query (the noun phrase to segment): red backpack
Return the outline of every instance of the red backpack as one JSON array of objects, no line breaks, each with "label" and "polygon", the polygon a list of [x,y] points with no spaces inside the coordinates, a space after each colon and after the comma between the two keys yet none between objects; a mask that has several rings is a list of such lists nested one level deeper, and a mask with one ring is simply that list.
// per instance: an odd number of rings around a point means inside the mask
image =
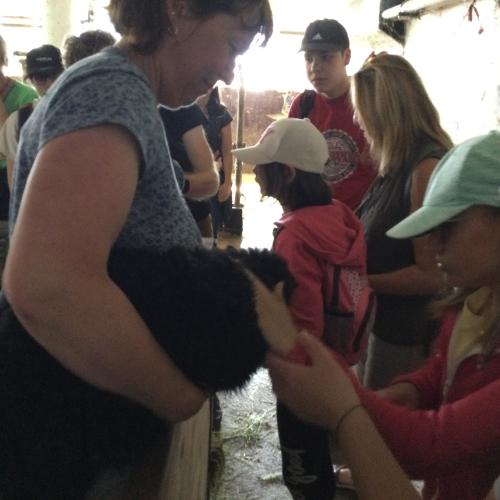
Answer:
[{"label": "red backpack", "polygon": [[322,285],[322,290],[324,302],[324,329],[323,340],[326,345],[343,356],[348,364],[353,365],[358,363],[366,347],[368,336],[373,326],[376,310],[376,300],[375,295],[368,283],[366,274],[361,274],[357,271],[349,268],[329,265],[325,273],[325,279]]}]

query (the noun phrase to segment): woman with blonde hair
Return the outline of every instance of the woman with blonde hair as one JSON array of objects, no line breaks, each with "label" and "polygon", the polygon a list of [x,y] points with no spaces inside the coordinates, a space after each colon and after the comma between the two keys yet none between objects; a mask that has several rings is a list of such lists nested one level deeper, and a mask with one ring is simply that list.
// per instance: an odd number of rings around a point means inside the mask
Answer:
[{"label": "woman with blonde hair", "polygon": [[369,281],[377,295],[377,314],[364,365],[361,370],[364,381],[369,387],[377,389],[386,386],[395,375],[412,370],[420,365],[428,353],[435,329],[427,313],[427,301],[441,286],[433,261],[426,250],[426,238],[398,241],[388,238],[385,233],[391,227],[420,207],[429,178],[438,161],[453,144],[440,124],[438,114],[414,68],[401,56],[383,53],[370,57],[353,77],[352,95],[355,117],[366,135],[373,157],[378,164],[379,174],[363,200],[357,212],[364,225],[367,248]]}]

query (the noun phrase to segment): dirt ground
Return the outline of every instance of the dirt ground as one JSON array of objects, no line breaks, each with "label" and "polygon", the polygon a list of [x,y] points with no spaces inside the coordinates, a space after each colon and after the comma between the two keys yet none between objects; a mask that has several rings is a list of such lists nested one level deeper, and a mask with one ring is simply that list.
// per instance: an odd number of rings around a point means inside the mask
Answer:
[{"label": "dirt ground", "polygon": [[288,500],[290,497],[281,479],[280,456],[275,420],[275,399],[270,387],[267,371],[262,368],[253,378],[245,390],[239,394],[225,395],[220,398],[223,415],[221,434],[225,456],[225,466],[218,491],[210,497],[214,500]]}]

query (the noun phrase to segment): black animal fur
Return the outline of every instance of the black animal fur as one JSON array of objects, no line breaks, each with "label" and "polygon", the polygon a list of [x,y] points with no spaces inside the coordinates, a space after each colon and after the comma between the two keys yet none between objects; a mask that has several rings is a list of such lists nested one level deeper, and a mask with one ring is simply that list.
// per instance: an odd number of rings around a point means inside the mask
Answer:
[{"label": "black animal fur", "polygon": [[[83,498],[102,470],[140,462],[145,453],[157,443],[166,441],[167,427],[164,422],[140,405],[87,384],[67,370],[35,342],[20,324],[7,303],[0,297],[0,496],[5,500],[62,500]],[[252,288],[243,268],[249,268],[270,287],[284,280],[286,295],[290,294],[294,283],[283,260],[267,251],[254,250],[229,252],[173,248],[164,254],[136,250],[132,251],[114,250],[109,261],[109,274],[131,300],[159,342],[188,377],[203,388],[211,390],[234,390],[242,386],[263,361],[266,345],[257,324]]]}]

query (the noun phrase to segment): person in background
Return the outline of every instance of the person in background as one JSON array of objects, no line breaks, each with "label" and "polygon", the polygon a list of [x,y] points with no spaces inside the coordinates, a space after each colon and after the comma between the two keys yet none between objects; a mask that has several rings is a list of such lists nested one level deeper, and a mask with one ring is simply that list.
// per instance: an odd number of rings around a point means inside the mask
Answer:
[{"label": "person in background", "polygon": [[[29,51],[26,56],[26,62],[25,69],[26,79],[32,83],[38,93],[39,97],[43,97],[53,83],[64,70],[60,50],[52,45],[46,44]],[[13,112],[6,121],[4,125],[0,130],[0,154],[6,158],[8,186],[10,191],[12,184],[14,164],[20,135],[20,130],[31,114],[38,101],[34,100]]]},{"label": "person in background", "polygon": [[289,117],[303,118],[308,117],[311,121],[323,134],[328,143],[330,158],[324,174],[331,185],[333,198],[341,201],[353,210],[357,208],[376,175],[376,169],[373,164],[365,137],[359,126],[353,119],[352,107],[349,94],[350,79],[345,70],[351,59],[350,41],[346,29],[335,19],[321,19],[309,24],[302,39],[301,49],[304,53],[306,74],[314,89],[303,92],[294,99],[289,111]]},{"label": "person in background", "polygon": [[231,191],[232,185],[233,161],[232,150],[232,138],[231,123],[233,119],[226,106],[221,103],[218,87],[214,87],[214,89],[209,93],[199,97],[196,102],[204,114],[206,118],[204,125],[205,135],[212,151],[218,168],[220,186],[216,195],[210,199],[212,221],[214,242],[217,244],[218,233],[229,219],[231,214],[232,204],[232,195]]},{"label": "person in background", "polygon": [[[3,278],[3,295],[21,324],[44,351],[77,377],[101,390],[103,398],[112,397],[163,420],[155,444],[166,447],[168,423],[183,420],[195,414],[208,397],[184,376],[156,342],[136,310],[107,274],[107,260],[112,249],[131,248],[163,251],[175,246],[193,248],[201,245],[199,232],[182,198],[174,172],[157,106],[178,107],[190,103],[220,80],[229,84],[233,79],[236,56],[245,52],[258,33],[263,44],[272,34],[272,14],[268,0],[198,0],[145,2],[141,0],[111,0],[108,8],[111,20],[122,37],[118,44],[72,66],[59,77],[25,125],[17,161],[10,211],[11,245]],[[38,369],[36,363],[17,364],[9,362],[10,354],[26,348],[16,336],[1,337],[2,370],[0,426],[0,495],[6,500],[25,498],[49,499],[60,498],[84,499],[115,465],[122,489],[131,470],[139,470],[145,455],[137,453],[134,464],[119,462],[121,439],[116,430],[117,422],[108,422],[106,414],[89,405],[73,413],[81,430],[72,441],[60,440],[58,423],[45,430],[54,436],[54,448],[40,450],[28,430],[38,410],[24,396],[23,379]],[[86,426],[98,427],[108,443],[86,442]],[[56,404],[72,405],[72,394],[61,386]],[[107,450],[118,462],[93,454],[93,443]],[[50,385],[60,383],[52,373],[39,373]],[[113,496],[121,498],[127,495],[118,489]]]},{"label": "person in background", "polygon": [[352,96],[355,118],[366,135],[372,155],[379,166],[378,176],[363,200],[357,212],[364,226],[367,249],[369,282],[377,295],[377,315],[368,347],[366,361],[362,364],[361,375],[366,385],[375,389],[385,387],[396,375],[410,371],[421,365],[429,353],[436,331],[436,323],[431,319],[427,308],[432,295],[441,290],[442,284],[425,237],[405,240],[394,240],[385,235],[388,229],[421,206],[428,180],[439,160],[453,144],[440,124],[438,112],[429,97],[419,76],[409,62],[400,56],[383,53],[370,57],[352,79]]},{"label": "person in background", "polygon": [[63,61],[66,68],[83,59],[99,52],[104,48],[115,44],[116,42],[115,38],[108,32],[101,30],[89,30],[82,33],[78,36],[70,36],[65,40],[63,50]]},{"label": "person in background", "polygon": [[176,109],[170,109],[163,106],[159,107],[160,116],[164,127],[171,156],[180,166],[183,173],[183,182],[181,186],[181,190],[186,199],[187,204],[203,238],[212,238],[212,224],[210,214],[210,204],[208,199],[216,192],[219,186],[218,177],[215,168],[213,156],[205,136],[203,128],[205,117],[197,104],[193,103],[189,106]]},{"label": "person in background", "polygon": [[[33,101],[38,97],[37,93],[32,87],[14,79],[8,77],[4,74],[3,69],[8,64],[6,42],[0,34],[0,127],[1,129],[11,113],[24,105]],[[10,192],[8,182],[6,156],[0,152],[0,277],[2,273],[9,243],[8,228],[8,221]]]},{"label": "person in background", "polygon": [[[27,74],[31,73],[32,77],[27,76],[33,83],[40,97],[43,97],[49,88],[62,71],[60,50],[50,45],[45,45],[37,49],[39,56],[33,55],[33,51],[27,54],[26,62],[27,68]],[[0,130],[0,153],[6,157],[8,186],[12,190],[12,185],[15,157],[22,127],[31,114],[38,101],[35,100],[11,114],[4,125]],[[72,36],[65,41],[64,53],[62,57],[66,68],[80,59],[95,54],[105,47],[115,44],[115,39],[111,34],[100,30],[93,30],[82,33],[80,37]],[[36,59],[44,56],[44,70],[37,66]],[[52,69],[54,73],[50,74]]]},{"label": "person in background", "polygon": [[[304,339],[299,342],[309,355],[312,367],[301,367],[270,355],[267,363],[278,397],[301,417],[334,430],[345,451],[360,499],[392,498],[375,494],[381,487],[396,488],[393,482],[396,477],[400,486],[403,478],[388,455],[383,444],[378,451],[369,444],[375,433],[367,417],[367,412],[387,445],[406,473],[413,479],[424,479],[423,498],[427,500],[474,500],[486,498],[500,472],[500,435],[498,424],[500,417],[500,272],[500,132],[493,131],[466,141],[450,150],[439,163],[431,178],[421,207],[388,231],[389,236],[395,238],[412,238],[426,233],[447,292],[434,306],[441,314],[440,332],[432,356],[415,372],[399,376],[391,385],[377,393],[362,386],[338,357],[329,359],[312,340]],[[275,331],[289,344],[289,333],[280,331],[280,324],[275,324]],[[345,376],[349,378],[358,396],[349,387]],[[271,325],[274,320],[269,318],[266,325]]]},{"label": "person in background", "polygon": [[[235,157],[244,162],[255,165],[255,177],[263,195],[277,199],[283,208],[283,215],[276,224],[273,251],[285,259],[297,284],[290,303],[291,314],[298,329],[307,329],[354,365],[358,361],[367,337],[361,325],[369,325],[373,309],[367,297],[372,295],[367,284],[366,265],[366,250],[362,226],[353,212],[341,202],[332,198],[329,185],[321,175],[329,158],[328,146],[323,136],[308,119],[287,118],[275,121],[265,130],[256,145],[232,151]],[[305,424],[289,413],[285,407],[278,405],[277,420],[283,463],[283,477],[294,499],[329,500],[335,495],[335,483],[330,457],[328,434],[322,429]]]},{"label": "person in background", "polygon": [[[38,97],[36,91],[31,87],[17,80],[8,77],[4,74],[3,69],[8,63],[6,44],[4,38],[0,35],[0,116],[0,125],[1,127],[10,114],[21,106],[30,102]],[[6,168],[4,166],[0,168]]]}]

